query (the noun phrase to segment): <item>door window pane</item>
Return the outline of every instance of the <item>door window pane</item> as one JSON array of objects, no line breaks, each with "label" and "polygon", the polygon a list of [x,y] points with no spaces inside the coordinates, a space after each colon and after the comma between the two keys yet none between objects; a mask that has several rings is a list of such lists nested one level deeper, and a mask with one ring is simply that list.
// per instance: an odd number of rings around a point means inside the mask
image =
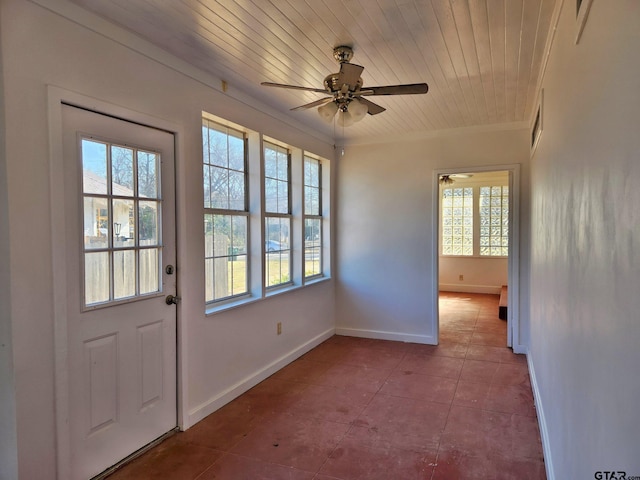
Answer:
[{"label": "door window pane", "polygon": [[110,265],[108,252],[99,252],[95,253],[85,253],[85,275],[84,282],[85,304],[88,305],[109,301],[110,297]]},{"label": "door window pane", "polygon": [[154,293],[159,291],[159,272],[160,266],[159,262],[160,256],[160,251],[157,247],[150,249],[143,249],[139,250],[140,290],[140,295],[145,294]]},{"label": "door window pane", "polygon": [[108,166],[107,151],[107,144],[87,139],[83,139],[81,143],[83,174],[83,192],[86,194],[107,194],[107,170]]},{"label": "door window pane", "polygon": [[112,225],[113,239],[113,244],[115,248],[131,247],[135,246],[135,233],[134,200],[113,199],[112,213],[113,221]]},{"label": "door window pane", "polygon": [[139,246],[151,246],[160,244],[158,235],[159,229],[159,218],[158,214],[160,206],[159,202],[151,201],[140,201],[139,204],[138,216],[139,228]]},{"label": "door window pane", "polygon": [[111,146],[112,183],[113,195],[130,197],[134,195],[133,150],[129,148],[115,146]]},{"label": "door window pane", "polygon": [[114,291],[114,299],[119,299],[133,297],[136,293],[136,267],[135,250],[119,250],[113,252],[113,269]]},{"label": "door window pane", "polygon": [[[161,235],[160,226],[161,210],[159,172],[160,157],[157,153],[85,138],[81,142],[83,181],[83,225],[85,306],[92,306],[160,291]],[[149,246],[158,248],[140,248]]]},{"label": "door window pane", "polygon": [[138,151],[137,158],[138,192],[140,197],[155,198],[159,198],[158,194],[159,190],[158,163],[159,158],[157,154],[152,152]]},{"label": "door window pane", "polygon": [[83,201],[84,207],[83,213],[84,221],[84,248],[87,250],[108,248],[109,244],[109,228],[110,226],[108,208],[108,203],[107,199],[103,197],[85,196]]}]

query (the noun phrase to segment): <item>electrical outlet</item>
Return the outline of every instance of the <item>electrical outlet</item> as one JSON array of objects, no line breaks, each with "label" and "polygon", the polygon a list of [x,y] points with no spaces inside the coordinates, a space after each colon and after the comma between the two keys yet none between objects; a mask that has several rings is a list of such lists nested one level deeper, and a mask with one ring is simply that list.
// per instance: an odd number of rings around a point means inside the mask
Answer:
[{"label": "electrical outlet", "polygon": [[459,276],[459,281],[463,281],[464,279],[464,277],[461,273]]},{"label": "electrical outlet", "polygon": [[279,322],[277,324],[277,335],[280,335],[282,332],[282,324],[283,323]]}]

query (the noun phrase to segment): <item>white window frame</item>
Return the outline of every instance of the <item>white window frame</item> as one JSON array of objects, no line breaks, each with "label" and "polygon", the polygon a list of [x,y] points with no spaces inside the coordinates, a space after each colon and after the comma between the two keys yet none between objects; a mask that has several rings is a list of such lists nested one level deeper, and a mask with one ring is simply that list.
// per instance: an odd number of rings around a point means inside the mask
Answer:
[{"label": "white window frame", "polygon": [[[215,276],[211,279],[212,287],[212,299],[207,290],[207,260],[210,258],[215,265],[216,258],[226,258],[230,259],[234,258],[233,251],[225,256],[216,256],[214,250],[211,257],[207,257],[206,246],[204,255],[205,271],[205,305],[211,305],[230,301],[250,295],[251,275],[251,255],[249,254],[250,236],[251,228],[249,218],[248,200],[250,188],[248,180],[249,176],[247,156],[247,136],[245,131],[224,123],[203,116],[202,121],[202,127],[219,131],[227,130],[226,135],[229,136],[229,131],[242,135],[243,146],[244,180],[244,200],[242,209],[222,208],[211,206],[213,205],[206,206],[206,200],[203,194],[204,206],[203,204],[204,212],[203,218],[205,225],[207,216],[217,216],[244,217],[247,225],[245,253],[246,259],[246,289],[240,293],[215,298]],[[203,171],[208,166],[214,166],[203,159]],[[215,168],[221,168],[236,172],[240,171],[226,167],[222,167],[218,166]],[[204,237],[206,243],[207,232],[205,227]],[[204,155],[204,137],[203,139],[203,157]],[[213,266],[213,272],[215,272],[215,266]]]},{"label": "white window frame", "polygon": [[[249,290],[246,294],[235,297],[230,297],[213,302],[204,302],[205,314],[210,315],[291,291],[331,279],[331,162],[325,158],[274,138],[267,136],[206,112],[202,112],[202,118],[245,133],[246,142],[245,147],[247,182],[244,189],[247,195],[247,212],[248,236],[247,241]],[[284,215],[266,212],[265,195],[264,143],[273,144],[288,150],[290,154],[290,210],[288,214],[291,223],[290,244],[290,259],[291,273],[289,282],[267,288],[265,280],[266,263],[265,240],[266,236],[265,225],[265,218]],[[304,265],[304,161],[305,155],[321,162],[321,213],[321,274],[305,277]]]},{"label": "white window frame", "polygon": [[[304,277],[305,283],[322,277],[324,272],[323,263],[324,263],[323,246],[324,237],[323,232],[323,167],[323,161],[319,158],[306,154],[303,157],[303,230],[304,234],[303,247],[303,259]],[[307,276],[306,268],[307,260],[307,239],[306,220],[315,220],[319,221],[320,227],[318,236],[319,244],[312,247],[318,249],[319,257],[319,271]],[[319,202],[317,214],[311,213],[307,213],[306,208],[307,188],[312,189],[317,189]],[[311,185],[307,185],[306,180],[306,168],[307,160],[317,162],[318,168],[318,186]]]},{"label": "white window frame", "polygon": [[[289,148],[275,141],[264,138],[263,144],[264,218],[264,265],[264,283],[265,289],[277,289],[289,286],[294,283],[294,220],[292,212],[292,154]],[[267,158],[266,149],[275,150],[277,157],[286,156],[287,164],[286,168],[287,174],[286,182],[287,188],[286,211],[281,211],[280,198],[276,199],[276,211],[268,210],[267,201],[267,191],[266,184],[268,179],[283,184],[282,178],[267,176],[266,167]],[[267,224],[272,220],[288,220],[289,231],[288,235],[289,239],[288,248],[281,248],[273,251],[270,247],[270,242],[277,242],[276,249],[282,245],[282,238],[275,240],[271,238],[271,234],[267,230]],[[282,260],[283,254],[288,256],[288,271],[284,281],[270,284],[267,277],[271,275],[270,265],[276,252],[279,256],[280,274],[282,278]],[[279,169],[276,175],[281,173]]]}]

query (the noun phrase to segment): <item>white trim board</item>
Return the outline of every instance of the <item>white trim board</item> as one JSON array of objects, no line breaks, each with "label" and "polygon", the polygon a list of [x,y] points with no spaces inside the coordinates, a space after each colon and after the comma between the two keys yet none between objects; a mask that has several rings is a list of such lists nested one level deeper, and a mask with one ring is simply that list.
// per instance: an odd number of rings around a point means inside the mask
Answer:
[{"label": "white trim board", "polygon": [[292,350],[271,363],[247,376],[235,384],[189,411],[187,424],[191,426],[197,423],[267,378],[334,335],[335,330],[331,328]]},{"label": "white trim board", "polygon": [[336,327],[335,331],[336,335],[351,336],[353,337],[386,340],[413,343],[435,345],[435,338],[431,336],[398,332],[393,332],[374,330]]},{"label": "white trim board", "polygon": [[477,293],[482,294],[500,294],[501,290],[501,286],[481,285],[469,285],[449,284],[445,284],[439,283],[439,290],[445,292]]},{"label": "white trim board", "polygon": [[532,358],[527,350],[526,354],[531,383],[537,415],[543,450],[544,461],[546,472],[547,480],[555,480],[551,450],[551,447],[549,441],[549,436],[545,414],[543,408],[535,370]]},{"label": "white trim board", "polygon": [[[179,158],[183,157],[179,139],[183,136],[183,129],[176,124],[91,97],[50,85],[47,88],[48,101],[50,218],[52,271],[56,273],[53,289],[54,347],[55,351],[54,362],[55,410],[57,457],[57,478],[70,478],[71,453],[70,449],[71,441],[69,426],[69,374],[67,335],[67,269],[65,261],[66,255],[67,233],[65,229],[65,202],[62,136],[62,109],[63,103],[145,125],[172,133],[175,137],[176,178],[178,178]],[[178,336],[177,341],[177,421],[179,426],[184,425],[185,415],[184,406],[188,404],[187,399],[188,392],[183,382],[186,375],[186,359],[182,354],[185,350],[183,331],[181,323],[180,305],[177,309]],[[184,255],[178,241],[177,258],[178,263],[182,263]],[[176,210],[180,208],[178,197],[176,197]]]},{"label": "white trim board", "polygon": [[429,130],[418,132],[412,132],[399,135],[381,135],[373,137],[356,137],[348,140],[342,139],[338,139],[344,142],[342,146],[347,147],[359,145],[372,145],[393,142],[410,142],[433,138],[441,138],[447,136],[453,136],[478,133],[500,132],[525,129],[529,124],[524,121],[484,125],[478,125],[466,127],[451,128],[435,130]]},{"label": "white trim board", "polygon": [[520,164],[504,164],[473,167],[467,167],[437,168],[432,171],[432,216],[430,220],[434,227],[432,231],[431,257],[434,267],[431,272],[431,300],[432,308],[428,313],[435,342],[439,337],[439,308],[438,304],[439,282],[440,202],[441,198],[439,184],[440,176],[444,174],[501,171],[509,171],[509,222],[510,228],[508,270],[508,295],[507,346],[512,347],[515,353],[526,353],[526,346],[520,343],[520,247]]}]

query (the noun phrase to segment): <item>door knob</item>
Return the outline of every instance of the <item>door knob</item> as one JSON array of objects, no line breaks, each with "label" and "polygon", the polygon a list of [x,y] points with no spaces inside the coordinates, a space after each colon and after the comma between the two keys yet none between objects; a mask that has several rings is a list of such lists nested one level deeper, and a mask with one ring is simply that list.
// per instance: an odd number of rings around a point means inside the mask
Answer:
[{"label": "door knob", "polygon": [[166,304],[168,305],[177,304],[181,299],[180,297],[172,295],[167,295],[167,297],[165,299]]}]

